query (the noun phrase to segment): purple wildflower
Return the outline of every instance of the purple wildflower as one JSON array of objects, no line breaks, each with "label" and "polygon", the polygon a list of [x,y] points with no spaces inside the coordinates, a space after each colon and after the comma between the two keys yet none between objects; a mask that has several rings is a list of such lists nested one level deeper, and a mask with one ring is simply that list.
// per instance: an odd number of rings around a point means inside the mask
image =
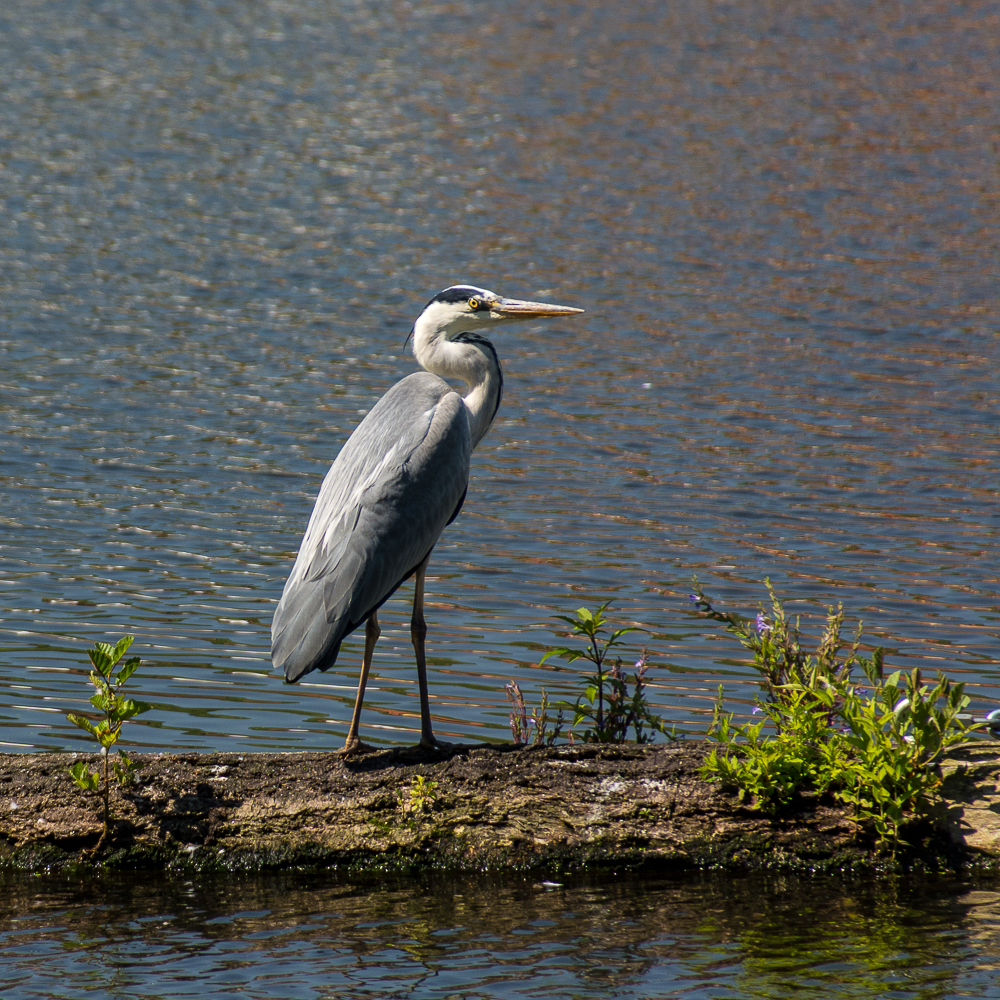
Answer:
[{"label": "purple wildflower", "polygon": [[756,630],[759,635],[764,633],[770,631],[771,627],[767,623],[763,612],[759,612],[756,618]]}]

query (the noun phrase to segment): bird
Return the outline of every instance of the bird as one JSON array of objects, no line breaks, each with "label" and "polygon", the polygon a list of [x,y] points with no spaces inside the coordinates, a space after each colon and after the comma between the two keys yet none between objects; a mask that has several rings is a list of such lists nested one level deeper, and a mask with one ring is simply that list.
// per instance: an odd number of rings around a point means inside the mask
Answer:
[{"label": "bird", "polygon": [[[351,723],[341,755],[348,756],[373,750],[359,739],[359,725],[365,689],[380,629],[377,612],[405,580],[415,578],[410,634],[416,661],[421,717],[420,748],[442,747],[432,731],[425,660],[426,622],[423,609],[426,570],[433,549],[444,528],[457,518],[466,498],[472,452],[487,433],[500,407],[504,379],[497,352],[483,331],[507,323],[581,314],[581,308],[507,298],[471,284],[446,287],[429,300],[410,330],[413,355],[423,370],[404,377],[383,395],[350,435],[325,476],[272,622],[272,662],[290,684],[312,671],[334,667],[344,638],[365,624],[365,649]],[[460,394],[446,379],[464,383],[466,391]]]}]

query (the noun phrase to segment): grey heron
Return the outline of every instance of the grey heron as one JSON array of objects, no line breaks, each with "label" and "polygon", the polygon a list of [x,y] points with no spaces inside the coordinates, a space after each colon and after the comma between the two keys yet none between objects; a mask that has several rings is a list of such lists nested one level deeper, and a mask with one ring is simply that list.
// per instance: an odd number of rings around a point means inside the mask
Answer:
[{"label": "grey heron", "polygon": [[[352,433],[326,474],[272,623],[272,661],[292,683],[313,670],[327,670],[335,664],[343,639],[366,622],[365,649],[351,724],[342,755],[368,750],[358,736],[361,708],[379,629],[377,611],[407,578],[415,577],[411,633],[416,659],[421,715],[421,747],[437,746],[431,725],[424,646],[427,629],[423,611],[425,574],[430,554],[444,528],[458,516],[467,492],[471,454],[490,428],[500,404],[503,382],[497,351],[481,331],[504,323],[583,313],[579,308],[505,298],[483,288],[457,284],[438,293],[426,305],[411,330],[413,355],[424,370],[403,378],[385,393]],[[446,380],[464,381],[468,391],[462,396]]]}]

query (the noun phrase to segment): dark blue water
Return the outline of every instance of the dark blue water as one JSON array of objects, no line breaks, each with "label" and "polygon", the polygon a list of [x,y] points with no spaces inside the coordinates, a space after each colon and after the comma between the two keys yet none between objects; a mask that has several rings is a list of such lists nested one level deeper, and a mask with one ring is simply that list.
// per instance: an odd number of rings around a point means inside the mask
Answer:
[{"label": "dark blue water", "polygon": [[[478,452],[466,509],[435,550],[429,587],[434,710],[441,736],[506,738],[505,681],[515,677],[530,698],[568,693],[575,676],[536,667],[556,614],[612,598],[617,616],[647,626],[653,671],[652,698],[681,729],[701,729],[720,679],[735,705],[753,697],[740,649],[687,614],[693,572],[723,606],[754,613],[768,575],[808,626],[838,601],[890,650],[889,665],[948,669],[988,708],[997,697],[1000,338],[995,215],[996,13],[991,5],[885,7],[861,3],[748,9],[722,4],[428,5],[337,3],[68,4],[50,0],[11,7],[2,17],[0,284],[0,676],[12,695],[0,709],[2,745],[26,749],[82,746],[63,714],[86,705],[84,648],[132,632],[146,665],[135,681],[157,708],[130,727],[143,748],[313,748],[339,745],[350,709],[361,647],[350,643],[339,670],[290,689],[269,672],[268,625],[323,473],[344,439],[381,392],[415,367],[402,341],[426,297],[455,280],[586,307],[587,316],[559,324],[516,327],[497,336],[508,388],[497,424]],[[409,742],[417,729],[406,588],[389,604],[364,720],[365,738]]]},{"label": "dark blue water", "polygon": [[157,998],[387,998],[469,1000],[542,997],[712,1000],[866,998],[997,998],[1000,892],[961,882],[844,883],[839,880],[728,876],[567,878],[548,885],[527,880],[425,880],[379,883],[291,874],[267,879],[197,883],[112,879],[71,883],[44,877],[6,887],[0,910],[3,995],[20,1000],[101,996]]}]

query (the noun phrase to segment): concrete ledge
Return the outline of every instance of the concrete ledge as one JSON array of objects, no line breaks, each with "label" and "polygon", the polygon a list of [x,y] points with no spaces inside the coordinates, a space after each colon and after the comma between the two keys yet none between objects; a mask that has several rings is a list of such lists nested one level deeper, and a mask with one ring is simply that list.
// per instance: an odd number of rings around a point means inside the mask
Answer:
[{"label": "concrete ledge", "polygon": [[[256,870],[292,866],[344,867],[351,869],[535,869],[560,871],[593,866],[718,867],[817,870],[884,868],[892,864],[859,838],[846,810],[811,795],[773,817],[741,806],[736,797],[697,776],[706,744],[684,742],[649,746],[562,745],[551,749],[488,745],[453,747],[446,751],[382,750],[344,761],[332,753],[134,755],[144,766],[134,787],[112,790],[113,834],[102,849],[100,863],[127,868]],[[83,793],[72,782],[67,769],[82,756],[68,754],[0,755],[0,865],[25,871],[73,865],[101,836],[100,803],[95,793]],[[936,821],[906,834],[912,848],[901,863],[948,869],[969,865],[990,866],[1000,851],[1000,747],[980,741],[954,754],[945,767],[947,801]],[[424,777],[425,791],[414,790],[417,777]]]}]

